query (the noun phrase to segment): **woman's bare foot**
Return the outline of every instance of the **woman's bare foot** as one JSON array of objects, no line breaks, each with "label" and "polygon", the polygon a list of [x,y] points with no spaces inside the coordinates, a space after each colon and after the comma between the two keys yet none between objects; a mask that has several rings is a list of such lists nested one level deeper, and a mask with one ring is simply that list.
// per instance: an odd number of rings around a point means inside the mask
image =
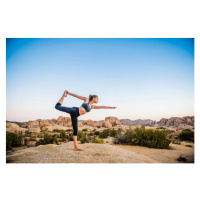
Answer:
[{"label": "woman's bare foot", "polygon": [[84,149],[78,147],[73,149],[76,151],[84,151]]},{"label": "woman's bare foot", "polygon": [[67,95],[68,91],[66,90],[65,89],[63,96],[66,97],[67,97]]}]

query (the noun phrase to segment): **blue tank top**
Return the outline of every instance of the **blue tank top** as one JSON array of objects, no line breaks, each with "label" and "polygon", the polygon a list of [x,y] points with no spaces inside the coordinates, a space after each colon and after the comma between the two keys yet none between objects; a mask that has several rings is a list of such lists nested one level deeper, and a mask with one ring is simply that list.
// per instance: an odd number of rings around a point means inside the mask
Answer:
[{"label": "blue tank top", "polygon": [[87,111],[85,112],[90,112],[91,108],[89,106],[89,101],[88,103],[83,103],[81,106]]}]

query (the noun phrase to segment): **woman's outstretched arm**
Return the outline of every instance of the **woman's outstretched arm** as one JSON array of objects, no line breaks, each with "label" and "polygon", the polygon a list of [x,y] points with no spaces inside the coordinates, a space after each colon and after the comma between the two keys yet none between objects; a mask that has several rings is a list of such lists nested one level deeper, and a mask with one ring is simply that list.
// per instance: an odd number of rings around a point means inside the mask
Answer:
[{"label": "woman's outstretched arm", "polygon": [[87,98],[88,97],[83,97],[72,93],[68,92],[69,95],[76,97],[82,100],[86,100]]},{"label": "woman's outstretched arm", "polygon": [[114,109],[118,107],[114,107],[102,106],[98,106],[92,105],[92,109]]}]

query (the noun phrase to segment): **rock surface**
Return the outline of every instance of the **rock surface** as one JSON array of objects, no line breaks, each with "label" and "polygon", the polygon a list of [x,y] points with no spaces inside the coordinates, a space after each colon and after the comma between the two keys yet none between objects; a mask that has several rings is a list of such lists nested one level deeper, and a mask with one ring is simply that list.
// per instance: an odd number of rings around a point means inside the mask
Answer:
[{"label": "rock surface", "polygon": [[7,163],[158,163],[157,161],[144,155],[138,154],[128,150],[120,148],[116,146],[107,144],[101,144],[89,143],[79,144],[79,140],[77,145],[85,151],[74,151],[74,145],[73,141],[71,141],[67,143],[63,143],[60,145],[50,144],[46,145],[42,145],[35,147],[30,147],[26,149],[23,149],[8,153],[7,156]]}]

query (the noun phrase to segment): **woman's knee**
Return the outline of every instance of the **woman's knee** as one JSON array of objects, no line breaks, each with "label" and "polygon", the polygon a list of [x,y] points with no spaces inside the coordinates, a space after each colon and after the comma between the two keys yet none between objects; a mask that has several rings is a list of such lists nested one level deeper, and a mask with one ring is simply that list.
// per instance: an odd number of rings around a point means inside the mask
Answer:
[{"label": "woman's knee", "polygon": [[59,109],[59,108],[61,105],[62,104],[58,103],[55,105],[55,109]]},{"label": "woman's knee", "polygon": [[77,132],[73,132],[73,136],[77,136]]}]

